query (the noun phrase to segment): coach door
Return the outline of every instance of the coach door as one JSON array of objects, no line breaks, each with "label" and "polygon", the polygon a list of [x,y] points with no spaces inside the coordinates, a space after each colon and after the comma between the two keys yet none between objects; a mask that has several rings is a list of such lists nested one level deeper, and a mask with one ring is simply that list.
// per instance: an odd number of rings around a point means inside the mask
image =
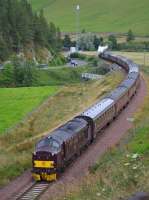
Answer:
[{"label": "coach door", "polygon": [[88,140],[89,142],[92,141],[92,128],[90,124],[88,124]]}]

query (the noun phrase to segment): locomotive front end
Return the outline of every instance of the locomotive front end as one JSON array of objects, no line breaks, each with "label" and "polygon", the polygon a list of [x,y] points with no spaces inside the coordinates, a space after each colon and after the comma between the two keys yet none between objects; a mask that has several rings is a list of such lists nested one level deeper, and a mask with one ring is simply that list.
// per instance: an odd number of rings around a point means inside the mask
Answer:
[{"label": "locomotive front end", "polygon": [[44,139],[38,142],[36,146],[35,151],[33,154],[32,159],[32,177],[37,181],[53,181],[57,179],[57,155],[59,151],[59,146],[58,142],[50,138],[44,138]]}]

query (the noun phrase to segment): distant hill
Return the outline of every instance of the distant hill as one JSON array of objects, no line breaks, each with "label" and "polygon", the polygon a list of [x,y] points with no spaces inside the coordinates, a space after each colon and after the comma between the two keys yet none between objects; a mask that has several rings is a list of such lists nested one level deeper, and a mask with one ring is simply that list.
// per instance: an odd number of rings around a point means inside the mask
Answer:
[{"label": "distant hill", "polygon": [[29,0],[32,4],[35,10],[39,10],[39,9],[43,8],[46,16],[48,20],[53,22],[60,27],[62,31],[67,31],[71,32],[75,31],[75,5],[80,3],[80,25],[81,29],[84,29],[88,31],[103,32],[127,32],[130,28],[136,33],[145,35],[149,34],[149,10],[148,12],[149,4],[149,0],[93,0],[89,1],[85,0]]}]

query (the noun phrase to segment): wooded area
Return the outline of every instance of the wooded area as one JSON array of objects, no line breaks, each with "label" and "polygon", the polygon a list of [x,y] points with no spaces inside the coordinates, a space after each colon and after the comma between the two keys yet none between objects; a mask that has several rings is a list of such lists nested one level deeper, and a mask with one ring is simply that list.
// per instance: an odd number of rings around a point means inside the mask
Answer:
[{"label": "wooded area", "polygon": [[52,23],[48,24],[44,16],[43,10],[41,10],[38,14],[37,12],[33,12],[31,5],[26,1],[28,0],[0,0],[0,60],[2,61],[6,59],[14,52],[19,53],[17,52],[23,51],[23,49],[29,44],[33,49],[36,45],[40,45],[41,47],[45,47],[57,50],[59,49],[61,43],[60,40],[60,30]]}]

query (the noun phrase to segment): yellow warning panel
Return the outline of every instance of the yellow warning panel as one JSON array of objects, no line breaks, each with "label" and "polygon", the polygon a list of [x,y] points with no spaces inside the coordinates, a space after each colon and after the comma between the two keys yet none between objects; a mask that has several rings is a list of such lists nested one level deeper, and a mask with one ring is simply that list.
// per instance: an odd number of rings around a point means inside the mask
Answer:
[{"label": "yellow warning panel", "polygon": [[35,160],[34,163],[34,167],[37,168],[54,168],[54,161],[43,161]]}]

